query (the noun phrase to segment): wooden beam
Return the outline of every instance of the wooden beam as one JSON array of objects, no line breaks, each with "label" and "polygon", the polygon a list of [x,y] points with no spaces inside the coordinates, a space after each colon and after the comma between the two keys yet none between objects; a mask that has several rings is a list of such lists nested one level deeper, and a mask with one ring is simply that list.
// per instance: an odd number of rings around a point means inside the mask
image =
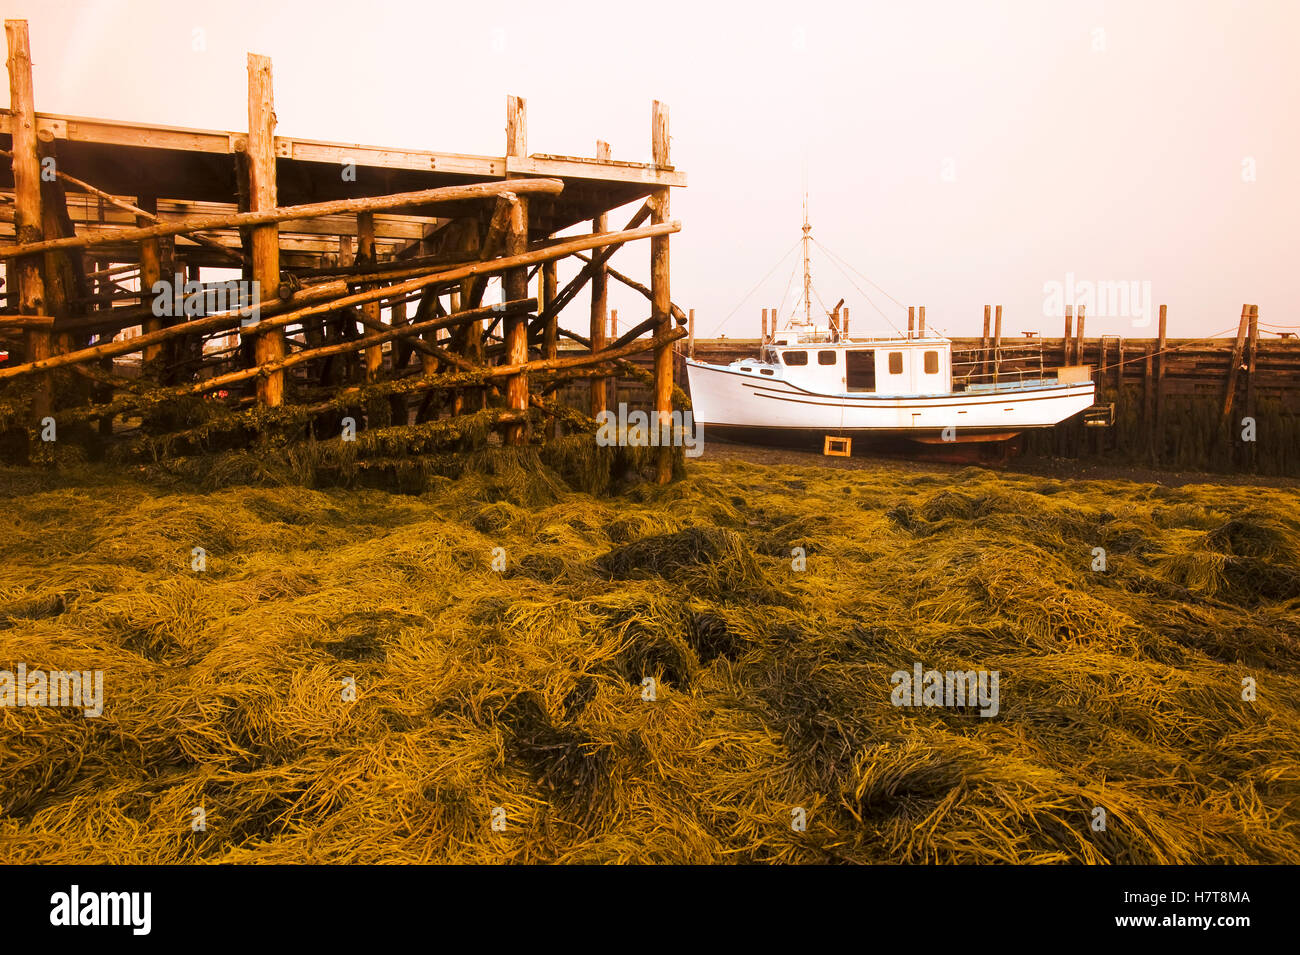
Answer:
[{"label": "wooden beam", "polygon": [[[662,437],[671,424],[673,380],[674,374],[672,350],[672,306],[670,288],[669,237],[665,234],[651,240],[650,259],[651,289],[651,317],[656,319],[654,362],[655,409],[657,413],[659,433]],[[655,100],[652,106],[652,162],[657,167],[671,166],[668,105]],[[670,188],[658,189],[651,197],[651,222],[655,225],[667,224],[670,208]],[[674,453],[672,446],[663,441],[658,448],[657,479],[659,484],[667,484],[672,480]]]},{"label": "wooden beam", "polygon": [[139,241],[145,238],[187,234],[196,231],[242,228],[324,216],[420,207],[443,203],[496,197],[509,192],[524,194],[559,194],[563,189],[563,182],[551,179],[522,179],[442,187],[375,197],[338,200],[256,211],[187,217],[181,221],[52,240],[25,242],[3,250],[4,257],[26,256],[57,249],[90,247]]},{"label": "wooden beam", "polygon": [[[553,313],[557,313],[571,301],[591,278],[597,268],[603,268],[606,278],[611,273],[607,263],[617,249],[613,248],[601,250],[585,260],[586,264],[579,274],[560,291],[553,303],[548,303],[543,316],[549,318]],[[624,230],[636,228],[649,218],[650,213],[649,204],[639,208],[625,226]],[[607,224],[608,217],[603,215],[600,220]]]},{"label": "wooden beam", "polygon": [[[163,221],[155,215],[151,215],[138,206],[95,187],[89,183],[65,173],[55,168],[57,178],[123,211],[134,215],[138,220],[142,217],[153,225]],[[242,255],[237,251],[206,235],[196,233],[187,237],[241,263]],[[13,153],[0,148],[0,154],[12,160]]]},{"label": "wooden beam", "polygon": [[[237,327],[241,321],[241,314],[237,309],[164,328],[126,340],[105,342],[73,352],[50,356],[40,360],[19,365],[0,367],[0,380],[77,364],[88,361],[141,351],[147,347],[180,335],[190,335]],[[332,307],[334,301],[347,292],[347,284],[339,281],[319,286],[313,286],[294,295],[287,303],[277,298],[260,303],[259,310],[263,313],[262,324],[278,326],[296,321],[303,315],[305,303],[326,302],[326,311]],[[267,318],[265,313],[274,309],[294,308],[299,309],[288,314]]]},{"label": "wooden beam", "polygon": [[[607,272],[610,277],[645,296],[648,300],[652,300],[652,292],[650,288],[613,268],[607,266]],[[670,303],[670,313],[680,326],[685,326],[687,320],[685,312],[674,303]],[[576,257],[585,262],[589,263],[593,261],[591,257],[577,253]],[[772,309],[773,333],[775,332],[776,310]]]}]

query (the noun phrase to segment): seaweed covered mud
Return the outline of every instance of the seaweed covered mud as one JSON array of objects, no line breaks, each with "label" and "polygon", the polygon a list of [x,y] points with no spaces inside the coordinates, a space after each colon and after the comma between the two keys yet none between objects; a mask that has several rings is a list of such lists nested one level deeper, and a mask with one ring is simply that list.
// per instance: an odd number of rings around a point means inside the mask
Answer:
[{"label": "seaweed covered mud", "polygon": [[[878,465],[846,470],[703,460],[672,485],[631,484],[608,496],[575,491],[550,469],[489,468],[454,479],[431,473],[420,492],[241,484],[218,487],[89,468],[71,473],[0,470],[0,671],[103,675],[102,712],[60,705],[0,706],[0,858],[7,862],[912,862],[1261,863],[1300,862],[1300,511],[1294,490],[1099,481]],[[949,696],[955,673],[976,698]],[[931,672],[949,683],[928,696]]]}]

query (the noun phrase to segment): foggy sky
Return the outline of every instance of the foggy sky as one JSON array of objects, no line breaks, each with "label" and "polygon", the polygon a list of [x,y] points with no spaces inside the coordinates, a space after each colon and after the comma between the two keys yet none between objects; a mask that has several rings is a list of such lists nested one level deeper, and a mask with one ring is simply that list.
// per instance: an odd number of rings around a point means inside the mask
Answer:
[{"label": "foggy sky", "polygon": [[[611,142],[614,159],[649,161],[651,100],[670,104],[673,161],[690,179],[671,201],[684,230],[672,239],[673,300],[696,311],[698,335],[756,336],[762,307],[793,309],[799,281],[792,253],[748,300],[745,296],[800,237],[802,189],[807,185],[814,238],[902,304],[926,305],[929,324],[958,335],[978,334],[984,304],[1004,304],[1006,335],[1032,328],[1059,335],[1045,283],[1132,282],[1169,307],[1172,338],[1234,331],[1242,303],[1259,304],[1264,326],[1298,326],[1288,277],[1296,272],[1300,153],[1300,4],[1288,2],[1024,2],[511,4],[281,3],[10,2],[5,16],[29,19],[38,111],[238,131],[246,127],[246,52],[272,56],[279,135],[479,154],[503,154],[505,94],[528,98],[530,152],[591,156],[597,138]],[[814,287],[825,306],[845,298],[855,335],[887,333],[907,320],[899,305],[813,248]],[[1087,334],[1153,335],[1134,313],[1109,317],[1090,305]],[[648,275],[648,243],[620,250],[610,264],[643,280]],[[647,315],[645,299],[611,285],[611,302],[631,325]],[[563,319],[573,329],[586,326],[585,294]]]}]

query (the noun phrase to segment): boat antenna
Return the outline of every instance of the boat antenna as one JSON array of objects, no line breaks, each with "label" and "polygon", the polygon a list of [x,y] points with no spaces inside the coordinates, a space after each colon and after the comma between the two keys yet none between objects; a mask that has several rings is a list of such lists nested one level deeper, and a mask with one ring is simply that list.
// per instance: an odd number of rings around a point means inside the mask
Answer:
[{"label": "boat antenna", "polygon": [[811,324],[811,283],[809,249],[810,237],[810,225],[808,219],[808,196],[806,188],[803,199],[804,222],[802,227],[803,235],[802,243],[803,247],[803,265],[805,313],[805,324]]}]

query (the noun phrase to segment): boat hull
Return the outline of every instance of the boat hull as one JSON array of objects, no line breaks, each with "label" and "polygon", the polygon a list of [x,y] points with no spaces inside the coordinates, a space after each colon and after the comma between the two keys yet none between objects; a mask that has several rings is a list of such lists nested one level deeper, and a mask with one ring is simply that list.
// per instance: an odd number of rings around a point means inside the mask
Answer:
[{"label": "boat hull", "polygon": [[985,442],[1006,440],[1026,430],[1050,427],[1086,409],[1094,403],[1095,386],[1091,381],[1064,384],[1046,381],[1029,386],[934,395],[888,396],[873,394],[828,395],[812,392],[776,377],[760,378],[757,373],[737,371],[724,366],[688,361],[687,366],[694,420],[703,424],[706,434],[742,439],[778,440],[782,431],[867,437],[899,437],[922,443]]}]

